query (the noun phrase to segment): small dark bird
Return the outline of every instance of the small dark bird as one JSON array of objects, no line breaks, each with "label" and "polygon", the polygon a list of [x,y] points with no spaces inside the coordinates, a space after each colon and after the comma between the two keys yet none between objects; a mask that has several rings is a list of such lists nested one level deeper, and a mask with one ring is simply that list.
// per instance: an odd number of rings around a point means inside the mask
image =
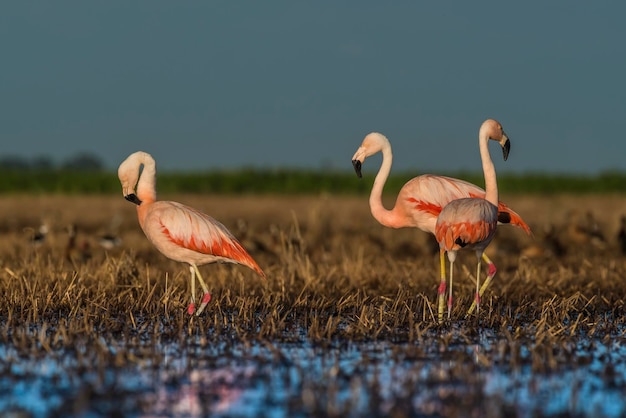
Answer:
[{"label": "small dark bird", "polygon": [[85,262],[91,258],[91,254],[89,242],[87,240],[83,240],[79,245],[77,242],[77,229],[74,224],[70,224],[67,228],[68,235],[68,239],[65,250],[65,256],[66,260],[73,264],[77,263],[81,263]]},{"label": "small dark bird", "polygon": [[622,215],[620,219],[620,228],[617,235],[617,239],[619,243],[622,255],[626,255],[626,215]]}]

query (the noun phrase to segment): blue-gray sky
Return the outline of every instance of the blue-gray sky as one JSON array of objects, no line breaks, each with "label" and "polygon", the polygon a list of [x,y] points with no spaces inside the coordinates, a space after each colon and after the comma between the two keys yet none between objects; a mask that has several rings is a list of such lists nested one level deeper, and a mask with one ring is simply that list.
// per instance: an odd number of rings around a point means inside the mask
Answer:
[{"label": "blue-gray sky", "polygon": [[[130,153],[140,149],[154,154],[160,169],[172,170],[253,167],[351,168],[350,159],[366,133],[379,130],[393,142],[395,170],[438,171],[481,170],[476,141],[479,124],[487,117],[499,118],[512,141],[511,155],[506,164],[495,154],[498,171],[521,172],[529,171],[594,173],[611,169],[625,169],[626,143],[626,3],[615,1],[435,2],[401,1],[153,1],[4,2],[0,9],[0,155],[49,156],[58,162],[83,150],[97,155],[112,169]],[[365,170],[376,170],[376,161]]]}]

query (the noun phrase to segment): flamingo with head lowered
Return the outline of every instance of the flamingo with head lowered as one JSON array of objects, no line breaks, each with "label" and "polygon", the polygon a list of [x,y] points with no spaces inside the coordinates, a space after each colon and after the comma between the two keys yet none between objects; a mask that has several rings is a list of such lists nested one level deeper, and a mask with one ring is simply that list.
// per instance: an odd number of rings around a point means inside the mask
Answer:
[{"label": "flamingo with head lowered", "polygon": [[[485,249],[491,242],[495,234],[498,221],[498,191],[495,168],[490,156],[488,145],[490,140],[496,141],[501,145],[505,162],[510,150],[510,141],[500,123],[492,119],[488,119],[481,126],[479,133],[479,147],[485,182],[485,188],[486,192],[484,198],[474,197],[463,198],[451,201],[441,211],[437,219],[435,229],[435,235],[440,247],[440,257],[442,261],[442,278],[445,282],[445,267],[443,263],[443,258],[446,251],[450,264],[450,283],[448,303],[448,318],[450,318],[452,299],[453,269],[457,251],[464,248],[474,250],[477,257],[476,290],[474,302],[468,311],[469,315],[475,306],[478,314],[480,303],[480,297],[488,286],[496,271],[495,265],[489,261],[489,269],[487,278],[482,289],[480,285],[481,261]],[[441,311],[443,308],[443,295],[440,295],[439,304]]]},{"label": "flamingo with head lowered", "polygon": [[[264,277],[266,276],[258,265],[226,227],[211,217],[193,208],[174,201],[157,201],[155,188],[156,176],[156,163],[150,154],[140,151],[130,155],[118,168],[118,174],[125,198],[136,205],[140,225],[146,236],[162,254],[173,260],[189,264],[191,276],[191,300],[187,313],[200,315],[211,299],[208,288],[200,273],[198,266],[216,262],[233,263],[245,265]],[[204,292],[200,306],[196,312],[195,299],[195,279],[196,275]],[[140,174],[141,165],[143,169]]]},{"label": "flamingo with head lowered", "polygon": [[[475,198],[485,198],[485,190],[473,184],[462,180],[444,176],[428,174],[421,175],[410,180],[402,187],[396,199],[393,209],[386,209],[382,202],[382,194],[385,183],[390,173],[392,164],[392,151],[390,141],[381,133],[373,132],[366,136],[352,158],[352,162],[357,175],[361,177],[362,165],[366,158],[382,151],[383,156],[380,168],[375,178],[369,199],[369,203],[372,215],[382,225],[393,228],[414,227],[434,235],[437,218],[444,207],[453,200],[470,197]],[[515,225],[530,234],[530,228],[518,214],[502,202],[498,202],[498,222]],[[442,271],[438,292],[440,306],[438,316],[439,320],[443,320],[443,300],[446,289],[444,254],[440,254],[440,263]],[[495,274],[495,267],[489,258],[483,253],[482,258],[489,264],[489,270]]]}]

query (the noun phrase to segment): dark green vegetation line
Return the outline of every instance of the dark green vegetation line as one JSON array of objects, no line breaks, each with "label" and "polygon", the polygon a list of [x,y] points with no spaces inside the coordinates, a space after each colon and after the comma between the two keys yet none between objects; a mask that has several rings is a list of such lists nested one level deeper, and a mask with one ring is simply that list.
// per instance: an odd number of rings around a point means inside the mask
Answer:
[{"label": "dark green vegetation line", "polygon": [[[375,174],[366,175],[360,181],[353,172],[345,171],[334,171],[324,172],[312,170],[274,169],[243,169],[234,171],[215,171],[180,173],[164,172],[158,174],[158,188],[160,193],[211,193],[230,194],[251,193],[306,194],[317,193],[366,194],[370,191]],[[100,171],[40,170],[0,170],[0,193],[59,193],[76,194],[91,193],[95,194],[119,192],[119,182],[115,172]],[[598,175],[551,174],[532,173],[528,174],[503,174],[498,177],[499,188],[508,194],[521,193],[620,193],[626,190],[626,172],[604,172]],[[389,193],[397,193],[405,182],[420,173],[400,172],[391,175],[384,190]],[[482,173],[440,173],[466,180],[479,185],[483,184]]]}]

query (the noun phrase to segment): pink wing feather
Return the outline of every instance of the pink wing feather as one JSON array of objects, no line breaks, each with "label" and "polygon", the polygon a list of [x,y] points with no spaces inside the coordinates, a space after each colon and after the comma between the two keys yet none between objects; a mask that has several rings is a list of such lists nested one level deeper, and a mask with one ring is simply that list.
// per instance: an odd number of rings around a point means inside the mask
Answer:
[{"label": "pink wing feather", "polygon": [[[418,177],[408,182],[405,186],[409,196],[405,199],[412,204],[415,209],[421,212],[426,213],[436,218],[439,214],[444,206],[453,200],[470,197],[475,198],[484,198],[485,192],[483,189],[471,183],[465,181],[444,176],[426,174]],[[499,202],[498,209],[498,220],[502,223],[509,223],[522,229],[529,235],[531,232],[530,228],[516,212],[511,209],[503,202]]]},{"label": "pink wing feather", "polygon": [[[171,208],[176,210],[175,214],[161,218],[162,231],[172,243],[189,250],[203,254],[226,258],[240,264],[245,265],[254,270],[260,275],[264,277],[266,276],[254,260],[225,226],[213,218],[195,209],[176,202],[167,202]],[[169,223],[168,220],[175,220]]]},{"label": "pink wing feather", "polygon": [[[487,245],[495,233],[497,221],[497,215],[496,208],[488,202],[479,198],[462,198],[454,201],[447,205],[441,213],[437,220],[435,232],[436,239],[443,247],[446,251],[469,245],[477,244],[483,242]],[[456,241],[460,239],[461,243]]]}]

